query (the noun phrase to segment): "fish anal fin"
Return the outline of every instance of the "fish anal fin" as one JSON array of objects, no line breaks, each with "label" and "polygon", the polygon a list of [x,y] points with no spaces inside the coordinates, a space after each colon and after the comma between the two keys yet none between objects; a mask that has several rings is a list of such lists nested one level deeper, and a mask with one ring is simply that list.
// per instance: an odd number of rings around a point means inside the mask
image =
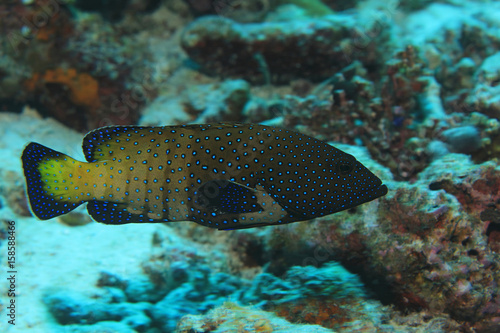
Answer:
[{"label": "fish anal fin", "polygon": [[135,210],[132,209],[126,204],[101,201],[89,201],[87,207],[88,212],[95,221],[107,224],[117,224],[137,223],[168,222],[165,218],[149,211]]}]

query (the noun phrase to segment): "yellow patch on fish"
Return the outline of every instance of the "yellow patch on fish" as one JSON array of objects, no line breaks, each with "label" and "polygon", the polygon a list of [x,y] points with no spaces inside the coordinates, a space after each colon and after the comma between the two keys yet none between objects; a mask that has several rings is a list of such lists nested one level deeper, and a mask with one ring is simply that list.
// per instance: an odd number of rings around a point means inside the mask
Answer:
[{"label": "yellow patch on fish", "polygon": [[48,219],[67,213],[86,201],[89,214],[98,222],[109,224],[180,221],[193,221],[205,226],[221,229],[234,229],[286,223],[307,220],[353,207],[387,194],[387,188],[378,178],[352,156],[323,142],[302,134],[274,127],[246,124],[208,124],[158,127],[114,126],[94,130],[84,138],[83,147],[87,162],[81,162],[37,143],[29,143],[23,152],[22,159],[31,209],[39,219]]}]

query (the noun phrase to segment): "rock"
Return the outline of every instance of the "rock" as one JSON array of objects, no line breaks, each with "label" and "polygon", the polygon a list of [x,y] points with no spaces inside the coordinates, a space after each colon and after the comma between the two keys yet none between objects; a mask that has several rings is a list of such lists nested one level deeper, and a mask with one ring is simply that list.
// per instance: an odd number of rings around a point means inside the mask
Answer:
[{"label": "rock", "polygon": [[429,143],[426,148],[426,153],[430,156],[432,160],[435,160],[440,158],[444,156],[450,152],[447,146],[444,142],[438,140],[434,140]]},{"label": "rock", "polygon": [[482,143],[480,134],[477,128],[473,126],[462,126],[443,131],[442,135],[447,143],[451,146],[452,151],[458,153],[469,154],[474,152],[481,148]]},{"label": "rock", "polygon": [[220,332],[242,332],[246,331],[250,332],[299,333],[317,333],[330,332],[332,331],[317,325],[292,324],[284,319],[277,317],[272,313],[240,306],[232,303],[227,303],[222,306],[212,310],[205,315],[189,315],[182,318],[177,327],[177,333],[206,332],[207,327],[213,328],[209,331]]},{"label": "rock", "polygon": [[159,288],[152,283],[148,278],[142,277],[140,278],[132,279],[128,282],[126,287],[124,291],[126,295],[129,302],[148,302],[155,303],[162,299],[166,294],[168,290],[163,288]]},{"label": "rock", "polygon": [[486,58],[476,72],[474,76],[476,83],[476,85],[473,91],[468,98],[468,102],[473,104],[477,108],[479,112],[499,118],[500,116],[500,86],[498,83],[500,79],[500,52],[498,52]]},{"label": "rock", "polygon": [[243,117],[244,109],[250,98],[250,85],[245,80],[227,80],[218,84],[201,84],[191,86],[177,96],[160,96],[143,112],[140,124],[147,126],[154,126],[171,125],[189,123],[204,123],[228,121],[241,121]]},{"label": "rock", "polygon": [[47,292],[43,299],[49,310],[59,324],[64,325],[78,324],[83,325],[89,325],[101,322],[113,321],[118,322],[122,321],[134,329],[140,328],[139,331],[143,331],[150,326],[150,320],[144,311],[149,311],[150,307],[149,303],[107,303],[101,300],[90,298],[74,291],[58,291],[52,292]]},{"label": "rock", "polygon": [[69,325],[58,327],[58,332],[63,333],[97,333],[95,332],[104,333],[136,333],[137,331],[130,327],[126,324],[121,322],[106,321],[90,325]]},{"label": "rock", "polygon": [[[316,81],[328,78],[353,61],[358,59],[367,64],[377,65],[382,58],[376,49],[383,49],[380,44],[385,42],[385,34],[378,31],[373,38],[362,35],[358,41],[351,37],[359,35],[354,17],[346,15],[340,16],[329,15],[322,18],[301,20],[288,22],[241,24],[225,17],[207,16],[197,19],[185,28],[181,40],[181,45],[190,57],[202,66],[203,70],[215,75],[232,78],[242,78],[253,83],[285,83],[292,79],[305,78]],[[366,29],[367,35],[377,24],[364,22],[363,25],[370,24]],[[363,47],[363,52],[355,52],[359,47]]]}]

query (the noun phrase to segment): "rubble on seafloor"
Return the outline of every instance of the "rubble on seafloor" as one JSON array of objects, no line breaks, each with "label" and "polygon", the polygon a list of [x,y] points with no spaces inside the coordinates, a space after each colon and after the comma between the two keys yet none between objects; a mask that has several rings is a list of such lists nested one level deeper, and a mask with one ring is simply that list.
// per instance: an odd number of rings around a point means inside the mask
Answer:
[{"label": "rubble on seafloor", "polygon": [[236,332],[243,331],[268,333],[273,332],[315,333],[330,332],[332,331],[318,325],[291,324],[285,320],[270,313],[260,310],[243,307],[230,303],[226,303],[222,306],[209,311],[206,315],[189,315],[182,318],[177,327],[177,333],[188,333],[194,330],[202,332]]}]

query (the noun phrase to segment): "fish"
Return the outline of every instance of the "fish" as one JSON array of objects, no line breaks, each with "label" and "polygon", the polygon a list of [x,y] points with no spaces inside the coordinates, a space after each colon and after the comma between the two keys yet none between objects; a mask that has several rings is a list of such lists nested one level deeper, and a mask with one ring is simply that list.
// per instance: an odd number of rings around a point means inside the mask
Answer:
[{"label": "fish", "polygon": [[351,155],[315,138],[286,129],[255,124],[221,123],[151,127],[141,126],[108,126],[91,131],[83,139],[84,162],[35,142],[28,143],[21,156],[26,184],[26,190],[32,214],[42,221],[68,213],[82,204],[87,203],[87,211],[96,222],[115,225],[133,223],[192,221],[204,226],[224,230],[231,230],[304,221],[345,210],[384,196],[388,190],[381,180]]}]

